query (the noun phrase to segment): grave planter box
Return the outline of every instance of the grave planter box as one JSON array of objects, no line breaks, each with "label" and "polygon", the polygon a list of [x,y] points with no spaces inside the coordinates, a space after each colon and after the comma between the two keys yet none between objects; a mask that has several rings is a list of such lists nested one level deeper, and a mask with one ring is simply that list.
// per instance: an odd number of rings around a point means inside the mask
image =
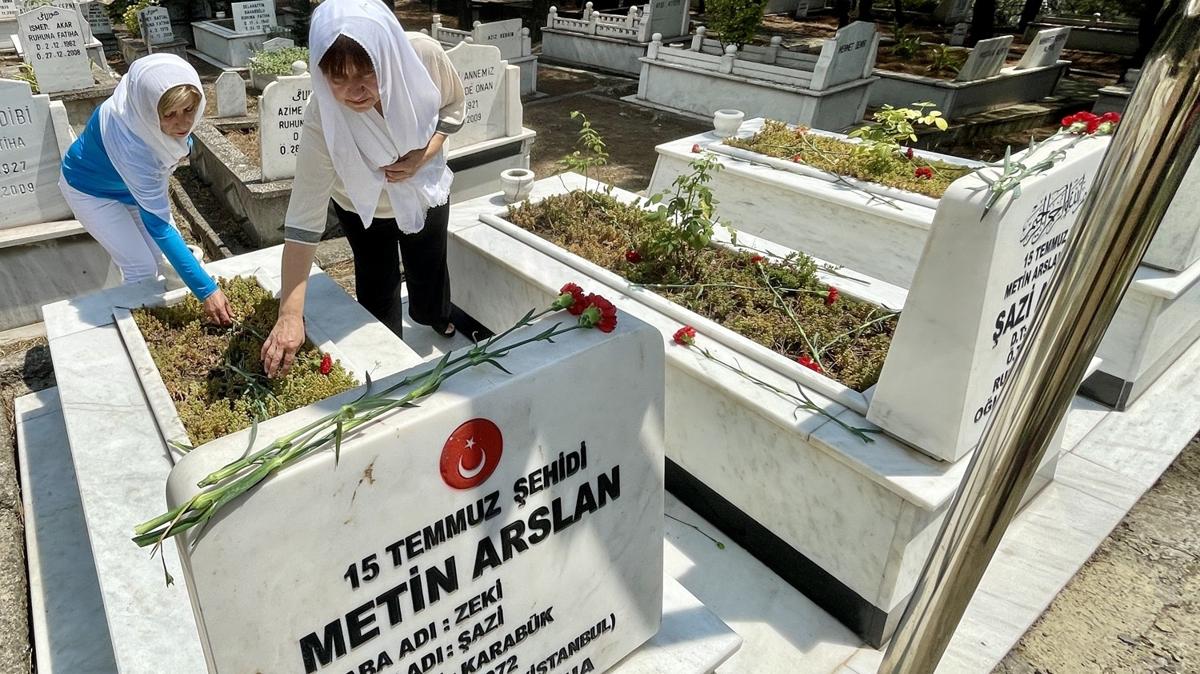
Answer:
[{"label": "grave planter box", "polygon": [[873,23],[857,22],[838,31],[837,37],[824,41],[819,55],[782,50],[780,38],[773,38],[770,47],[745,46],[740,51],[732,46],[725,50],[718,41],[707,39],[701,27],[689,44],[653,41],[641,63],[638,93],[624,100],[659,109],[708,118],[718,109],[737,109],[752,117],[771,115],[784,117],[786,121],[829,130],[839,130],[862,120],[872,88],[878,78],[871,76],[879,37]]},{"label": "grave planter box", "polygon": [[[815,402],[850,426],[871,427],[862,415],[873,392],[857,393],[655,294],[631,287],[624,279],[504,220],[504,203],[494,196],[461,204],[452,214],[449,259],[456,286],[455,302],[489,326],[500,326],[525,312],[525,304],[549,301],[564,283],[574,282],[610,295],[619,309],[657,328],[667,349],[665,424],[668,488],[709,521],[715,523],[779,574],[874,645],[886,641],[906,604],[969,457],[953,462],[935,461],[908,445],[881,433],[868,445],[825,417],[802,410],[688,349],[672,345],[672,335],[682,324],[696,326],[705,347],[726,362],[737,362],[746,372],[784,390],[802,382]],[[827,278],[850,294],[895,308],[905,304],[905,291],[843,268]],[[531,199],[539,199],[583,186],[581,176],[568,174],[537,182]],[[768,241],[739,232],[737,243],[782,257],[791,251]],[[1052,478],[1058,451],[1048,452],[1030,496]],[[622,201],[636,196],[615,189]]]},{"label": "grave planter box", "polygon": [[1026,40],[1039,30],[1067,26],[1072,28],[1066,44],[1066,48],[1075,50],[1099,52],[1129,56],[1136,54],[1139,44],[1137,24],[1062,17],[1046,16],[1040,21],[1031,23],[1026,29]]},{"label": "grave planter box", "polygon": [[541,34],[542,44],[541,53],[544,58],[607,72],[637,76],[642,69],[639,61],[644,55],[655,34],[670,38],[686,34],[689,23],[688,12],[689,0],[654,0],[643,7],[633,6],[610,10],[595,10],[592,2],[587,2],[582,13],[575,17],[560,14],[556,7],[551,7]]},{"label": "grave planter box", "polygon": [[225,68],[244,68],[254,52],[261,50],[264,42],[272,36],[266,33],[244,34],[234,31],[234,19],[216,19],[191,23],[196,50],[203,59],[218,67]]},{"label": "grave planter box", "polygon": [[[117,39],[118,48],[124,60],[128,64],[141,57],[151,53],[147,48],[145,41],[140,38],[130,37],[126,34],[118,34]],[[153,53],[167,53],[174,54],[186,60],[188,43],[186,40],[175,40],[170,42],[153,46]]]},{"label": "grave planter box", "polygon": [[895,107],[906,107],[915,102],[931,101],[949,119],[1008,107],[1015,104],[1038,100],[1052,95],[1069,65],[1069,61],[1059,61],[1053,65],[1037,68],[1023,69],[1005,68],[999,74],[982,79],[963,82],[898,72],[875,69],[873,74],[879,78],[870,91],[869,105],[873,107],[889,104]]}]

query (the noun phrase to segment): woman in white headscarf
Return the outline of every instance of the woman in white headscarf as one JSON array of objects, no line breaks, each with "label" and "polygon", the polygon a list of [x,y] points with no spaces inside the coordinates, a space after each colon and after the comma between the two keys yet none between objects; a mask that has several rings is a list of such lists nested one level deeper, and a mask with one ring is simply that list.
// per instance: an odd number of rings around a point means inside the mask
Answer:
[{"label": "woman in white headscarf", "polygon": [[228,324],[232,318],[228,301],[185,244],[174,224],[168,201],[168,177],[188,152],[190,135],[203,114],[205,99],[196,71],[185,61],[175,55],[155,54],[136,60],[110,97],[93,114],[84,131],[64,155],[59,186],[79,222],[107,250],[128,284],[174,271],[202,302],[206,316],[217,324]]},{"label": "woman in white headscarf", "polygon": [[451,175],[442,149],[446,136],[460,129],[464,114],[463,84],[438,41],[419,33],[405,33],[392,11],[380,0],[326,0],[313,11],[309,40],[313,95],[306,109],[291,198],[284,223],[283,277],[279,319],[261,352],[268,375],[285,374],[304,339],[303,313],[307,278],[317,244],[324,231],[330,198],[354,255],[357,301],[399,336],[402,330],[401,280],[407,283],[410,318],[448,337],[459,328],[474,335],[485,334],[481,327],[451,305],[446,250]]}]

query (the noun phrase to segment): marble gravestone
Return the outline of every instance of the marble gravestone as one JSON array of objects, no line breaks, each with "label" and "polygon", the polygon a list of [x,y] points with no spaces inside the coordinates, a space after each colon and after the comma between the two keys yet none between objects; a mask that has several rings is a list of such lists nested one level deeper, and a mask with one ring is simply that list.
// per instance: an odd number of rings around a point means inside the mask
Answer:
[{"label": "marble gravestone", "polygon": [[[61,151],[50,109],[50,99],[46,94],[33,95],[27,82],[0,79],[0,230],[74,218],[58,187],[61,158]],[[69,133],[69,128],[63,128],[62,133]]]},{"label": "marble gravestone", "polygon": [[665,38],[674,37],[687,34],[690,0],[649,0],[650,22],[649,35],[659,33]]},{"label": "marble gravestone", "polygon": [[311,76],[306,73],[301,75],[282,76],[264,89],[259,102],[260,156],[263,180],[268,181],[294,177],[297,156],[299,149],[304,113],[312,92]]},{"label": "marble gravestone", "polygon": [[267,40],[263,42],[262,49],[265,51],[276,51],[296,46],[294,40],[282,37],[275,37]]},{"label": "marble gravestone", "polygon": [[[473,370],[450,380],[419,406],[394,413],[344,439],[336,466],[332,451],[319,452],[280,472],[228,506],[195,541],[177,540],[210,671],[327,673],[395,671],[482,674],[489,672],[603,672],[658,632],[661,617],[663,556],[663,342],[648,325],[624,317],[614,333],[576,332],[551,344],[526,346],[503,358],[511,375]],[[182,503],[197,493],[196,481],[242,454],[249,434],[243,432],[195,449],[176,464],[168,480],[168,503]],[[360,389],[258,425],[259,440],[279,436],[361,395]],[[528,338],[560,319],[552,316],[513,337]],[[598,396],[607,399],[602,414],[594,406]],[[377,382],[380,390],[399,375]]]},{"label": "marble gravestone", "polygon": [[224,71],[217,79],[215,83],[215,91],[217,106],[217,118],[246,116],[247,108],[246,83],[238,73],[232,71]]},{"label": "marble gravestone", "polygon": [[501,60],[499,48],[489,45],[479,45],[463,42],[446,52],[462,80],[465,96],[465,114],[463,127],[450,137],[455,147],[460,147],[505,136],[507,127],[507,96],[500,95],[506,72],[506,63]]},{"label": "marble gravestone", "polygon": [[949,44],[952,46],[964,46],[969,30],[970,24],[968,23],[961,22],[955,24],[949,38]]},{"label": "marble gravestone", "polygon": [[[1006,385],[1021,349],[1030,340],[1033,315],[1054,288],[1055,275],[1067,250],[1067,240],[1110,140],[1106,137],[1083,139],[1048,171],[1022,181],[1020,195],[1006,194],[983,216],[987,184],[976,174],[954,182],[941,200],[868,411],[868,419],[914,447],[945,461],[954,461],[971,451],[977,444]],[[1071,136],[1042,146],[1026,164],[1038,161],[1077,139]]]},{"label": "marble gravestone", "polygon": [[954,80],[964,82],[985,79],[999,74],[1005,63],[1013,38],[1012,34],[980,41],[970,52],[969,56]]},{"label": "marble gravestone", "polygon": [[822,90],[870,76],[874,66],[878,41],[877,30],[873,22],[857,21],[837,30],[834,40],[825,41],[813,71],[810,87],[815,90]]},{"label": "marble gravestone", "polygon": [[74,10],[51,6],[43,6],[21,14],[18,19],[19,27],[19,38],[24,48],[24,59],[32,65],[41,92],[49,94],[90,88],[94,83],[91,68],[91,63],[86,50],[86,41],[79,13]]},{"label": "marble gravestone", "polygon": [[268,0],[252,0],[232,3],[232,7],[235,33],[243,34],[257,34],[269,32],[277,23],[273,3]]},{"label": "marble gravestone", "polygon": [[520,58],[523,54],[524,39],[521,19],[510,19],[484,24],[477,21],[473,27],[482,31],[475,43],[496,46],[500,51],[500,57],[505,60]]},{"label": "marble gravestone", "polygon": [[170,43],[175,40],[168,10],[164,7],[150,6],[138,12],[142,36],[148,46]]},{"label": "marble gravestone", "polygon": [[114,35],[113,28],[103,3],[94,1],[80,4],[93,35]]},{"label": "marble gravestone", "polygon": [[1193,156],[1179,188],[1176,192],[1143,259],[1144,264],[1168,271],[1182,272],[1200,259],[1200,152]]},{"label": "marble gravestone", "polygon": [[1048,66],[1056,64],[1068,39],[1071,28],[1070,26],[1039,30],[1017,65],[1016,69],[1028,69]]},{"label": "marble gravestone", "polygon": [[16,46],[13,39],[17,31],[17,9],[16,0],[0,0],[0,49],[7,50],[15,50]]}]

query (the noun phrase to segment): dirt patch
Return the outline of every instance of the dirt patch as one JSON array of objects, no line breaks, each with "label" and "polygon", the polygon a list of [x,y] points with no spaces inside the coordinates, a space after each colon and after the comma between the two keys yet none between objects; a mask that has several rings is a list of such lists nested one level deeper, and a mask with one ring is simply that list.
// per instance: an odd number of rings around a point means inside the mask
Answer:
[{"label": "dirt patch", "polygon": [[1200,438],[1193,441],[1147,494],[1136,505],[1013,650],[994,671],[998,674],[1064,674],[1082,672],[1136,672],[1179,673],[1200,671]]},{"label": "dirt patch", "polygon": [[[424,29],[430,29],[432,22],[432,17],[436,12],[427,3],[417,2],[397,2],[394,9],[394,13],[406,31],[414,32]],[[442,25],[447,28],[459,29],[459,24],[456,15],[441,13],[441,19]]]},{"label": "dirt patch", "polygon": [[182,190],[191,200],[194,206],[234,255],[255,250],[238,220],[226,211],[207,185],[196,175],[190,165],[185,164],[177,168],[172,178],[172,189]]},{"label": "dirt patch", "polygon": [[234,129],[222,131],[225,138],[247,157],[254,166],[261,166],[260,141],[260,136],[258,127],[243,129]]},{"label": "dirt patch", "polygon": [[592,94],[578,94],[559,99],[525,105],[524,124],[538,132],[538,137],[532,148],[531,167],[540,178],[565,171],[559,160],[574,150],[580,123],[570,118],[570,111],[577,110],[584,112],[605,140],[610,154],[609,163],[594,175],[603,181],[631,191],[641,191],[647,189],[657,157],[654,147],[658,144],[712,129],[710,124]]}]

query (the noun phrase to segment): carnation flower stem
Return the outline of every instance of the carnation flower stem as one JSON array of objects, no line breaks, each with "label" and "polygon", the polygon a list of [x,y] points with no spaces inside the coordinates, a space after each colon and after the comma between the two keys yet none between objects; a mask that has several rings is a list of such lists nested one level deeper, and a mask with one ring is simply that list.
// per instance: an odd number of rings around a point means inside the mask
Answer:
[{"label": "carnation flower stem", "polygon": [[[630,287],[650,289],[682,289],[705,288],[719,288],[740,289],[754,291],[768,291],[768,288],[730,283],[706,283],[684,284],[654,284],[632,283]],[[777,288],[778,291],[793,293],[804,293],[823,296],[828,292],[808,289],[786,288]]]},{"label": "carnation flower stem", "polygon": [[813,359],[822,370],[826,369],[824,365],[821,361],[819,352],[796,316],[777,289],[771,284],[770,279],[765,270],[760,265],[759,270],[764,280],[766,287],[771,290],[780,306],[788,316],[801,335]]},{"label": "carnation flower stem", "polygon": [[889,320],[898,316],[899,314],[894,312],[890,312],[869,321],[837,335],[825,343],[820,349],[822,354],[842,339],[859,333],[863,330],[872,326]]},{"label": "carnation flower stem", "polygon": [[724,543],[716,539],[712,536],[698,527],[697,525],[687,522],[668,513],[664,513],[666,517],[688,527],[692,528],[703,536],[707,538],[715,544],[717,548],[722,550],[726,547]]},{"label": "carnation flower stem", "polygon": [[[501,346],[499,341],[557,309],[552,308],[536,313],[532,311],[505,331],[453,357],[448,354],[432,367],[411,375],[377,393],[370,392],[369,379],[366,394],[336,411],[278,438],[263,448],[225,466],[202,479],[197,486],[209,488],[173,509],[135,527],[133,540],[139,547],[154,546],[152,553],[159,551],[164,540],[195,527],[204,525],[222,507],[249,490],[269,476],[316,451],[332,447],[336,454],[345,435],[399,408],[409,406],[435,392],[446,380],[463,371],[486,363],[505,370],[497,361],[518,348],[537,342],[553,342],[555,338],[575,330],[591,327],[579,324],[562,327],[557,324],[531,337]],[[387,397],[406,386],[414,387],[397,398]]]},{"label": "carnation flower stem", "polygon": [[834,422],[866,443],[875,442],[868,434],[879,432],[875,429],[863,428],[848,425],[814,402],[797,382],[799,397],[781,389],[747,372],[738,365],[729,363],[715,356],[707,349],[697,346],[693,343],[687,346],[711,361],[720,365],[736,373],[751,382],[775,394],[784,399],[797,405],[797,409],[803,409],[807,411],[819,414]]}]

